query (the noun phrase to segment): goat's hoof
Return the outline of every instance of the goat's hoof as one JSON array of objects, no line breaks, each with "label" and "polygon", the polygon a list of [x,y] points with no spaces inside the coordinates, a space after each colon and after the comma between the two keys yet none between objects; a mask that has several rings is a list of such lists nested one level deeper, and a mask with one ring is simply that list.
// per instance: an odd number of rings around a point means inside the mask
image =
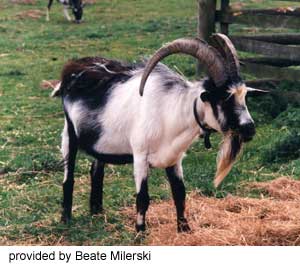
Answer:
[{"label": "goat's hoof", "polygon": [[191,233],[192,232],[190,227],[189,227],[188,223],[186,219],[180,219],[177,224],[178,224],[177,230],[179,233],[183,232],[187,233]]},{"label": "goat's hoof", "polygon": [[91,215],[95,215],[103,213],[103,207],[96,204],[95,205],[91,205],[90,210]]},{"label": "goat's hoof", "polygon": [[146,229],[146,225],[144,224],[136,224],[136,231],[139,232],[144,232]]}]

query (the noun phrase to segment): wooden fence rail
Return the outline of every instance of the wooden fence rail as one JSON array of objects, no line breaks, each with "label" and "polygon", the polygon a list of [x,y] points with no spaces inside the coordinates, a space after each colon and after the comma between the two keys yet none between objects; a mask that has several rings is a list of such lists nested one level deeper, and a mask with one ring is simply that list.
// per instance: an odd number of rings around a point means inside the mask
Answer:
[{"label": "wooden fence rail", "polygon": [[[246,72],[254,75],[258,78],[262,78],[288,80],[296,80],[300,81],[300,70],[291,67],[296,66],[300,66],[300,33],[280,34],[237,35],[230,35],[230,24],[242,24],[251,27],[300,29],[300,0],[298,7],[291,8],[265,9],[231,9],[229,0],[221,0],[220,10],[216,10],[216,0],[198,0],[199,6],[198,33],[201,38],[207,39],[214,31],[216,23],[220,23],[220,31],[225,34],[229,35],[234,44],[238,50],[251,53],[251,56],[242,59],[243,64],[241,69]],[[205,27],[208,23],[213,24],[209,27]],[[255,58],[252,54],[258,54]]]}]

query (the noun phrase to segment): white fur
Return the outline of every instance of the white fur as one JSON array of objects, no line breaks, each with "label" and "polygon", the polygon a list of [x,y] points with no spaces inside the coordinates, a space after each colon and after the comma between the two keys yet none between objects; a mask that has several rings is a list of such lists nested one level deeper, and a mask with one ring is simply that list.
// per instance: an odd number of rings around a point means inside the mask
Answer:
[{"label": "white fur", "polygon": [[55,97],[56,95],[59,91],[61,86],[61,82],[59,82],[54,88],[51,94],[51,97]]},{"label": "white fur", "polygon": [[138,213],[137,214],[137,220],[136,221],[137,225],[141,225],[145,223],[144,216],[142,214]]},{"label": "white fur", "polygon": [[66,163],[69,152],[69,137],[67,127],[67,123],[65,119],[65,121],[64,128],[62,134],[62,140],[61,151],[63,156],[64,166],[64,178],[63,183],[65,183],[67,179],[67,172],[68,172]]},{"label": "white fur", "polygon": [[245,110],[241,113],[239,117],[240,125],[245,125],[250,123],[254,123],[254,122],[249,112],[247,107],[245,107]]},{"label": "white fur", "polygon": [[193,102],[195,98],[199,98],[199,89],[195,88],[190,89],[180,95],[176,90],[171,91],[167,94],[159,91],[159,78],[154,74],[149,77],[145,90],[145,94],[142,98],[137,91],[142,74],[138,74],[124,84],[118,84],[105,107],[104,111],[99,114],[99,118],[103,131],[101,138],[94,148],[97,152],[108,153],[131,154],[140,154],[148,156],[146,160],[151,166],[163,168],[173,165],[182,157],[184,153],[199,133],[199,128],[195,120],[193,113]]},{"label": "white fur", "polygon": [[254,122],[250,114],[246,105],[246,97],[248,89],[247,88],[245,85],[246,84],[238,84],[233,87],[231,87],[229,91],[233,96],[234,94],[235,101],[239,106],[239,107],[243,109],[237,110],[236,109],[236,113],[239,115],[239,121],[240,125],[244,125],[246,124],[253,123]]},{"label": "white fur", "polygon": [[47,22],[50,21],[49,12],[48,8],[46,11],[46,20]]}]

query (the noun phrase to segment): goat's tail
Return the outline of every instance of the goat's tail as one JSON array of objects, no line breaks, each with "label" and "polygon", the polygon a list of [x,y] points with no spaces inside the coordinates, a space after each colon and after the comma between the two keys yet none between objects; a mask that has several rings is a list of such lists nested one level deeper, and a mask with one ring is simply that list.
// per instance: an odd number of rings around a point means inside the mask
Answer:
[{"label": "goat's tail", "polygon": [[61,82],[59,82],[53,89],[53,91],[52,91],[50,96],[54,98],[54,97],[58,97],[61,96],[62,92],[61,87]]}]

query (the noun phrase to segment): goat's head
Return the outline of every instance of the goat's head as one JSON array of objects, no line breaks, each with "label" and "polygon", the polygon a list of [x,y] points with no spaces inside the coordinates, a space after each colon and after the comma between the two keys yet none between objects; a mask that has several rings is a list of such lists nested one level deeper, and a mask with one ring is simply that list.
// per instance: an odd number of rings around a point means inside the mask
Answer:
[{"label": "goat's head", "polygon": [[164,58],[169,55],[177,53],[189,54],[195,57],[206,67],[209,77],[204,82],[200,92],[200,97],[205,107],[198,116],[201,118],[202,124],[217,131],[222,133],[224,137],[217,160],[217,170],[214,183],[217,187],[229,172],[242,147],[243,143],[251,140],[255,134],[255,129],[254,122],[248,111],[245,100],[248,89],[239,74],[240,67],[236,51],[232,43],[227,36],[220,34],[214,34],[211,38],[211,46],[199,39],[178,39],[160,48],[148,62],[145,68],[140,87],[140,94],[143,95],[144,86],[149,75],[157,63]]},{"label": "goat's head", "polygon": [[72,0],[71,4],[72,6],[72,11],[75,18],[75,22],[78,23],[80,23],[82,18],[83,13],[83,9],[84,5],[82,2],[82,0]]}]

